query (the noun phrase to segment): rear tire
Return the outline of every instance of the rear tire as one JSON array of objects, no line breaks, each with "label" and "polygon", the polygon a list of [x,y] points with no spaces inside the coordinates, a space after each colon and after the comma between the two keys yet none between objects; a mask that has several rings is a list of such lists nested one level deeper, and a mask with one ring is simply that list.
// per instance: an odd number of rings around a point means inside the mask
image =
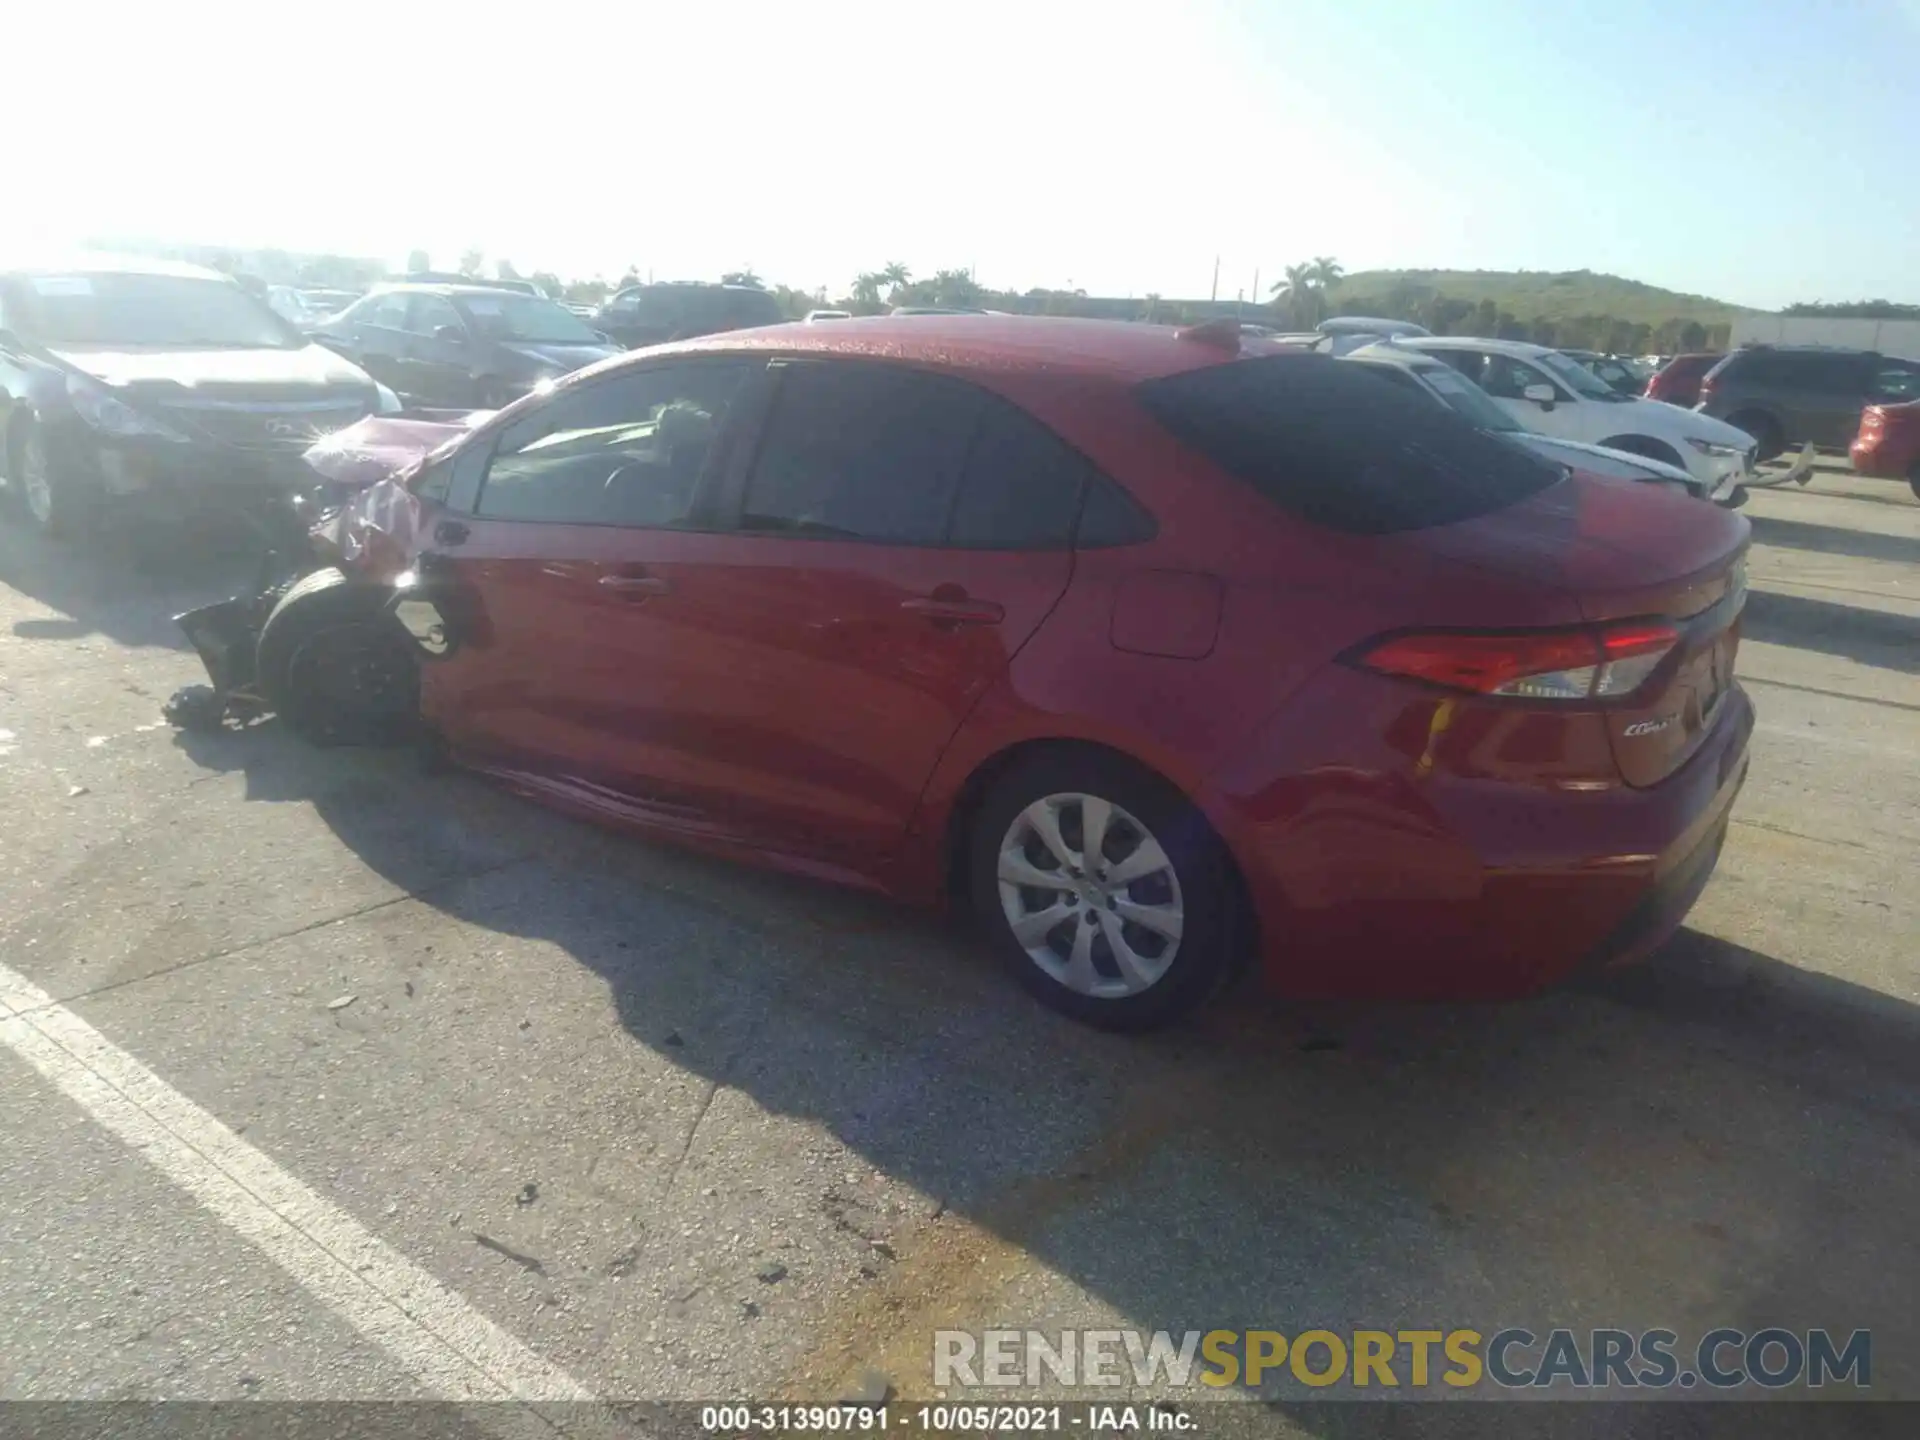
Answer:
[{"label": "rear tire", "polygon": [[313,572],[288,589],[274,607],[262,629],[256,652],[257,685],[284,723],[311,743],[322,746],[391,744],[403,740],[414,730],[418,712],[418,666],[399,626],[385,610],[391,593],[384,587],[359,583],[332,568]]},{"label": "rear tire", "polygon": [[[1173,1022],[1207,999],[1231,978],[1249,930],[1233,864],[1207,821],[1183,794],[1159,777],[1113,754],[1063,747],[1043,750],[1016,764],[993,784],[973,816],[968,841],[968,871],[973,908],[999,954],[1020,983],[1047,1006],[1089,1025],[1116,1031],[1143,1031]],[[1085,844],[1094,825],[1102,832],[1097,861],[1089,864]]]},{"label": "rear tire", "polygon": [[1743,411],[1728,417],[1727,423],[1752,436],[1757,443],[1756,463],[1772,460],[1784,452],[1786,444],[1781,427],[1771,416],[1759,411]]}]

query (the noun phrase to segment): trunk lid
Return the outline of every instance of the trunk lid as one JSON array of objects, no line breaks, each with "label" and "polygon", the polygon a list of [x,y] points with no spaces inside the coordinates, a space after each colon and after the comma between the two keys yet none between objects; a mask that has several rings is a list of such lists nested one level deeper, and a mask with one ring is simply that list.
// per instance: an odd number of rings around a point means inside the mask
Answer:
[{"label": "trunk lid", "polygon": [[[1664,619],[1678,630],[1680,638],[1648,680],[1628,698],[1604,703],[1607,734],[1623,780],[1638,788],[1657,784],[1685,763],[1717,723],[1734,671],[1751,528],[1742,516],[1679,494],[1629,481],[1575,474],[1566,481],[1502,511],[1420,534],[1421,547],[1457,562],[1538,583],[1569,599],[1588,623]],[[1515,626],[1554,623],[1545,603],[1541,615],[1516,615]]]}]

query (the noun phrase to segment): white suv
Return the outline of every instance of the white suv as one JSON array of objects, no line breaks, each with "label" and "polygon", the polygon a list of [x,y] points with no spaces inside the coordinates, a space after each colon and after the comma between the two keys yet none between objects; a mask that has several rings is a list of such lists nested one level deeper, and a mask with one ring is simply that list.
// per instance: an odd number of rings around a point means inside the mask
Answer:
[{"label": "white suv", "polygon": [[1442,359],[1476,383],[1525,428],[1554,437],[1626,451],[1679,466],[1715,493],[1727,482],[1750,484],[1757,445],[1752,436],[1723,422],[1671,405],[1617,394],[1582,365],[1555,350],[1524,342],[1456,337],[1397,337],[1393,344]]}]

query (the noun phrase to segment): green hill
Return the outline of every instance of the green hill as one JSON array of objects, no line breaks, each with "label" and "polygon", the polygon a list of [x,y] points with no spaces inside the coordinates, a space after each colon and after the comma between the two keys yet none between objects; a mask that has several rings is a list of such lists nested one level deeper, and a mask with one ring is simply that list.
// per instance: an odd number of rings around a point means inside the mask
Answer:
[{"label": "green hill", "polygon": [[1348,274],[1333,288],[1329,297],[1335,310],[1366,314],[1370,303],[1401,312],[1436,295],[1476,305],[1489,299],[1499,309],[1528,322],[1536,319],[1559,320],[1595,315],[1656,327],[1667,321],[1694,321],[1708,327],[1729,323],[1747,310],[1724,301],[1676,292],[1620,277],[1584,270],[1568,272],[1421,270],[1377,270]]}]

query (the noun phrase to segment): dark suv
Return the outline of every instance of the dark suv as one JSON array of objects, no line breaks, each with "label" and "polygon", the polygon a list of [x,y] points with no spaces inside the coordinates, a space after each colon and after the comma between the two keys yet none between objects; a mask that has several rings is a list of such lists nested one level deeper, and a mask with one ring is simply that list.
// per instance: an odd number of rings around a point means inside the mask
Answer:
[{"label": "dark suv", "polygon": [[1701,383],[1699,410],[1748,432],[1758,443],[1758,458],[1766,459],[1810,442],[1818,448],[1845,450],[1855,437],[1865,405],[1920,398],[1920,363],[1867,351],[1832,347],[1755,345],[1734,351],[1710,371]]},{"label": "dark suv", "polygon": [[608,298],[593,316],[591,324],[623,346],[632,348],[725,331],[781,323],[788,318],[772,293],[754,287],[682,282],[672,282],[629,287]]}]

